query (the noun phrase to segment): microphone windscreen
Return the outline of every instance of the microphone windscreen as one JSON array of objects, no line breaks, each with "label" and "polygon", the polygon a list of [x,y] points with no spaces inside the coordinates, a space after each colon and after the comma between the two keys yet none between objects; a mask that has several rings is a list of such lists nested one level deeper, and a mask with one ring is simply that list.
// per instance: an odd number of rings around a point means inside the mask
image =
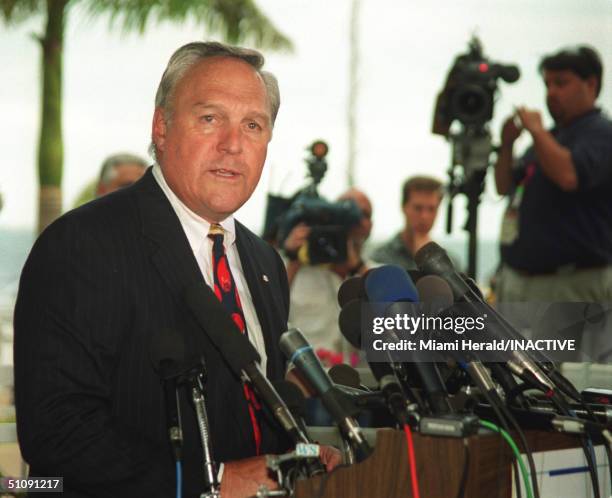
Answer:
[{"label": "microphone windscreen", "polygon": [[370,271],[366,278],[364,287],[369,301],[378,303],[389,302],[418,302],[419,298],[416,288],[407,273],[402,267],[395,265],[384,265]]},{"label": "microphone windscreen", "polygon": [[345,304],[354,299],[362,299],[365,295],[363,280],[361,276],[354,276],[344,281],[341,285],[338,292],[338,303],[342,309],[345,305]]},{"label": "microphone windscreen", "polygon": [[221,302],[217,298],[209,286],[202,282],[198,282],[188,287],[184,294],[184,300],[200,326],[236,375],[240,376],[245,366],[260,362],[261,358],[246,336],[240,332]]},{"label": "microphone windscreen", "polygon": [[442,309],[450,307],[454,302],[454,298],[452,290],[449,284],[443,279],[435,275],[428,275],[419,280],[416,285],[421,303],[434,304]]},{"label": "microphone windscreen", "polygon": [[156,368],[164,360],[179,362],[185,359],[185,349],[183,337],[174,329],[170,328],[165,329],[157,330],[151,335],[150,352],[150,357],[153,364]]},{"label": "microphone windscreen", "polygon": [[361,389],[361,381],[359,373],[349,365],[345,364],[338,364],[331,367],[328,372],[329,376],[335,384],[351,387],[357,389]]},{"label": "microphone windscreen", "polygon": [[354,299],[345,304],[339,315],[339,327],[342,334],[347,341],[354,347],[361,350],[361,311],[362,301],[358,299]]},{"label": "microphone windscreen", "polygon": [[443,248],[433,241],[426,244],[418,250],[414,257],[416,263],[420,270],[429,274],[439,274],[454,270],[452,262]]},{"label": "microphone windscreen", "polygon": [[185,348],[183,336],[174,329],[170,328],[157,330],[152,334],[149,352],[151,361],[155,370],[164,380],[178,375],[182,369],[182,365],[185,361]]},{"label": "microphone windscreen", "polygon": [[409,277],[415,285],[416,285],[421,278],[427,275],[426,273],[420,270],[408,270],[407,272],[409,276]]}]

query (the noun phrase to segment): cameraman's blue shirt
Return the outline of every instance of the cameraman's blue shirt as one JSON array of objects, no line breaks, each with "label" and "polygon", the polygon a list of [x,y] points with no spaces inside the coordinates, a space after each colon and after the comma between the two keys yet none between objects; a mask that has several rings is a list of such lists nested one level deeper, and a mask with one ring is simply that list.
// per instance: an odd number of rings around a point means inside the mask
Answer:
[{"label": "cameraman's blue shirt", "polygon": [[612,264],[612,122],[595,109],[577,119],[568,126],[550,131],[559,143],[570,150],[578,179],[578,189],[571,192],[564,192],[542,172],[533,146],[529,148],[520,160],[514,174],[515,185],[523,185],[514,191],[514,195],[522,195],[518,209],[518,237],[512,242],[501,246],[502,261],[515,269],[533,273],[551,273],[567,266],[586,268]]}]

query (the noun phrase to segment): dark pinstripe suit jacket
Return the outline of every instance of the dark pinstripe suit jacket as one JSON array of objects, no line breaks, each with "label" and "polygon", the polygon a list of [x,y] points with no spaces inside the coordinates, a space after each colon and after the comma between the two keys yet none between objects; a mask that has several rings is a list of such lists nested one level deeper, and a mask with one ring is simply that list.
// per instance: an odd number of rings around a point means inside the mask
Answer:
[{"label": "dark pinstripe suit jacket", "polygon": [[[207,393],[214,455],[219,462],[251,456],[255,453],[250,423],[240,384],[184,306],[181,294],[189,284],[203,279],[177,217],[149,170],[136,185],[99,199],[64,215],[44,231],[33,247],[22,274],[15,312],[15,393],[19,442],[25,459],[31,464],[31,475],[65,477],[64,498],[76,496],[133,497],[171,497],[174,487],[174,467],[167,439],[163,397],[159,376],[155,374],[149,351],[153,332],[171,328],[183,333],[188,351],[204,353],[209,374]],[[270,379],[282,378],[285,365],[277,347],[280,334],[285,330],[288,312],[288,287],[283,263],[273,249],[237,222],[237,244],[245,275],[263,329],[268,359],[267,375]],[[184,496],[198,496],[203,486],[202,459],[194,409],[183,392],[181,406],[184,435]],[[267,453],[285,449],[287,443],[271,420],[263,426],[263,448]]]}]

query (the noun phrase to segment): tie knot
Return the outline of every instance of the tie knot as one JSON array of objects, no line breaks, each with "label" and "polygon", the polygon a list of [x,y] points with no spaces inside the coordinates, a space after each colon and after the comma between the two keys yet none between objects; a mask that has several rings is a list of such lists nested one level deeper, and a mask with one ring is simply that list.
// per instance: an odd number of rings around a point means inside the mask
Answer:
[{"label": "tie knot", "polygon": [[224,230],[221,225],[217,224],[218,223],[214,223],[210,225],[210,226],[208,234],[208,237],[212,239],[218,238],[218,236],[222,236],[220,237],[223,238],[224,232]]}]

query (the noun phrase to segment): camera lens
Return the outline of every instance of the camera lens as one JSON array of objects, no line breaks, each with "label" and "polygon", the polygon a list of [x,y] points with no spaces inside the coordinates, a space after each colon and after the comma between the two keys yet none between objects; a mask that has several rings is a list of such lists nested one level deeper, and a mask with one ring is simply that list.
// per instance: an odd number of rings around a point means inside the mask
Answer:
[{"label": "camera lens", "polygon": [[481,86],[470,84],[466,84],[457,88],[454,93],[451,102],[451,111],[452,115],[461,122],[466,125],[484,123],[489,119],[492,108],[492,102],[490,94]]}]

